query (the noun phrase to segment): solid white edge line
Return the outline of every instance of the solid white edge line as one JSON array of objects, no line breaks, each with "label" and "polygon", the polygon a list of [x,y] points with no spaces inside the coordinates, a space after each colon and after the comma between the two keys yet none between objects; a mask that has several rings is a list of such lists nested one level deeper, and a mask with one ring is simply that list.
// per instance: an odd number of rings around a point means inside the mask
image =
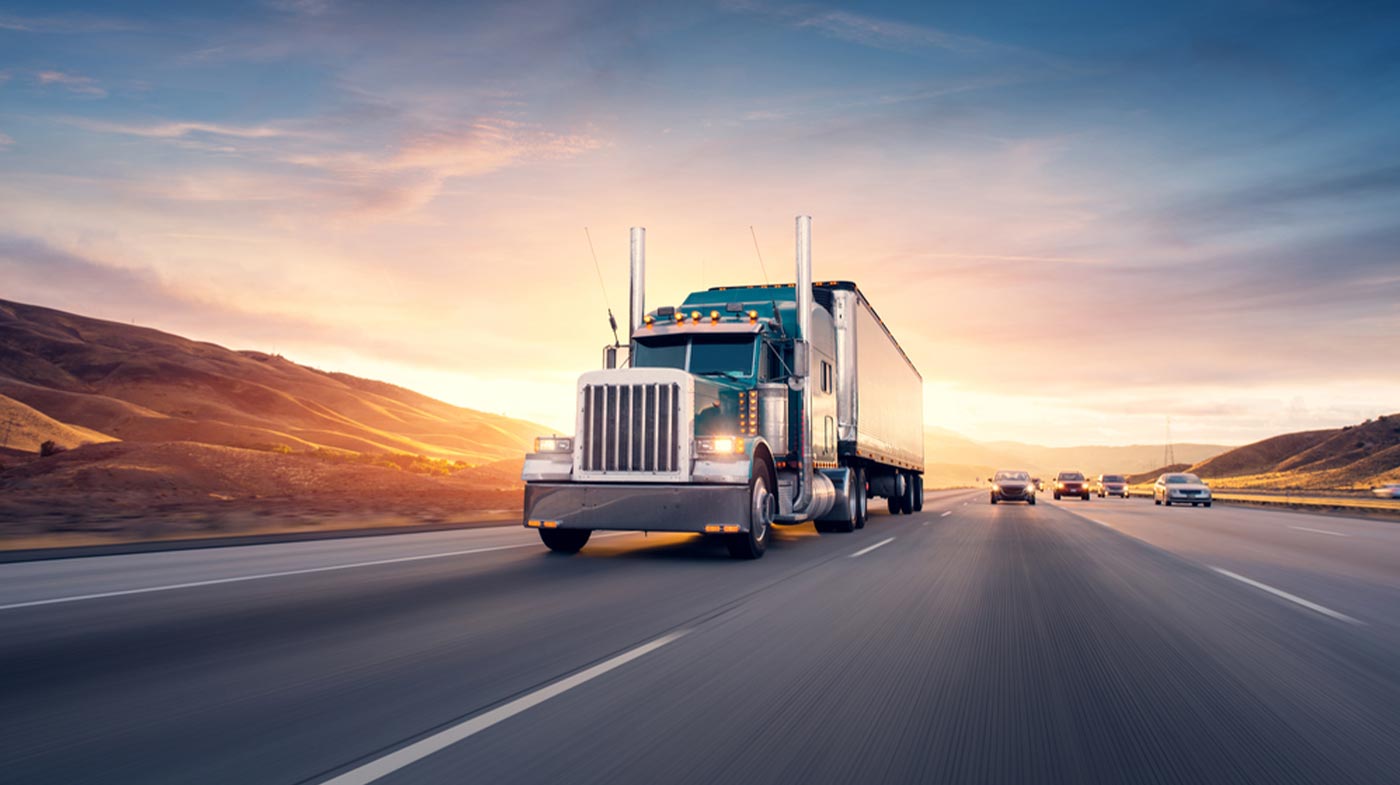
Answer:
[{"label": "solid white edge line", "polygon": [[1297,596],[1230,571],[1211,565],[1211,569],[1221,574],[1294,603],[1308,609],[1335,619],[1358,625],[1364,625],[1364,623],[1354,618],[1309,601]]},{"label": "solid white edge line", "polygon": [[886,545],[893,541],[896,537],[891,537],[850,554],[850,558],[858,557],[885,545]]},{"label": "solid white edge line", "polygon": [[[539,543],[531,542],[518,544],[485,547],[411,556],[283,571],[173,584],[53,598],[0,605],[0,611],[30,607],[192,588],[306,574],[310,574],[365,567],[443,558],[529,547],[540,547]],[[615,536],[632,532],[610,532],[597,537]]]},{"label": "solid white edge line", "polygon": [[1343,533],[1300,526],[1290,526],[1289,528],[1301,531],[1340,537],[1348,537],[1351,535]]},{"label": "solid white edge line", "polygon": [[321,785],[366,785],[435,753],[578,686],[673,642],[687,634],[690,630],[680,630],[639,646],[577,673],[548,685],[496,708],[492,709],[326,781]]}]

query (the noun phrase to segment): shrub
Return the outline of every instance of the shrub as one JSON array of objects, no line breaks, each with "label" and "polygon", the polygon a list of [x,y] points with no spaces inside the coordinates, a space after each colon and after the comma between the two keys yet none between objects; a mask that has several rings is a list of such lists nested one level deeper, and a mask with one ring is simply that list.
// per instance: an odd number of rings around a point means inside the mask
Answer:
[{"label": "shrub", "polygon": [[40,446],[39,453],[41,457],[48,457],[65,451],[67,449],[62,446],[57,444],[52,440],[45,440]]}]

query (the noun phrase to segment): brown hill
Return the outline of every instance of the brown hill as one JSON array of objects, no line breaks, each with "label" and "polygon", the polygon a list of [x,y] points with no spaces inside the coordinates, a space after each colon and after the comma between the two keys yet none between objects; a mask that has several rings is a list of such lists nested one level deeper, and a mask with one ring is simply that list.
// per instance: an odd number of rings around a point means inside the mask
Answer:
[{"label": "brown hill", "polygon": [[1352,490],[1400,480],[1400,415],[1387,415],[1357,425],[1328,430],[1309,431],[1282,435],[1238,448],[1194,465],[1190,470],[1223,486]]},{"label": "brown hill", "polygon": [[42,442],[51,441],[62,448],[74,448],[83,444],[109,442],[115,440],[110,436],[87,428],[69,425],[54,419],[33,408],[0,393],[0,449],[32,453],[38,451]]},{"label": "brown hill", "polygon": [[520,456],[532,436],[549,429],[534,424],[453,406],[390,384],[307,368],[276,355],[231,350],[150,329],[83,317],[50,309],[0,300],[0,393],[62,424],[130,442],[190,442],[259,449],[278,447],[299,451],[328,448],[365,453],[404,453],[477,464]]}]

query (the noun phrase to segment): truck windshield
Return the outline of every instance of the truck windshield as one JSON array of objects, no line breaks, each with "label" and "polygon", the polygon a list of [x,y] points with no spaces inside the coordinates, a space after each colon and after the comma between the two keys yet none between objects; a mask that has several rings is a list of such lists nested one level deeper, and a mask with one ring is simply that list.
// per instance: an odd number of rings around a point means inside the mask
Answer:
[{"label": "truck windshield", "polygon": [[743,376],[751,376],[754,370],[754,350],[755,338],[750,335],[737,336],[710,336],[694,339],[688,336],[638,342],[632,361],[633,367],[665,367],[683,369],[695,374],[727,374]]}]

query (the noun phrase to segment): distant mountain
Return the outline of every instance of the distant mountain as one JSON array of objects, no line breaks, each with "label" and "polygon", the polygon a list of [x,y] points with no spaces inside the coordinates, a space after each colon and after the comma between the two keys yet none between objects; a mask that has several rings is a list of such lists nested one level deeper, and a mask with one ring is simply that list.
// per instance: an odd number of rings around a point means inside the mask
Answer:
[{"label": "distant mountain", "polygon": [[[930,427],[925,430],[926,463],[963,468],[962,474],[985,478],[985,467],[1021,469],[1046,477],[1063,470],[1079,470],[1090,476],[1102,473],[1129,474],[1149,470],[1160,465],[1163,453],[1163,445],[1051,447],[1007,441],[981,443],[944,428]],[[1193,463],[1231,450],[1228,446],[1201,444],[1175,444],[1173,450],[1178,459]],[[975,474],[969,471],[979,467],[984,470]]]},{"label": "distant mountain", "polygon": [[7,412],[26,423],[15,443],[29,449],[42,436],[72,448],[85,441],[190,442],[224,446],[302,452],[324,447],[360,453],[402,453],[479,465],[522,455],[534,435],[549,429],[532,423],[453,406],[397,386],[299,365],[276,355],[228,349],[150,329],[75,315],[52,309],[0,300],[0,397],[0,433],[4,433]]},{"label": "distant mountain", "polygon": [[1237,448],[1195,464],[1189,470],[1226,487],[1264,487],[1322,489],[1346,489],[1367,488],[1382,483],[1400,481],[1400,414],[1394,414],[1336,429],[1299,432],[1277,436]]}]

